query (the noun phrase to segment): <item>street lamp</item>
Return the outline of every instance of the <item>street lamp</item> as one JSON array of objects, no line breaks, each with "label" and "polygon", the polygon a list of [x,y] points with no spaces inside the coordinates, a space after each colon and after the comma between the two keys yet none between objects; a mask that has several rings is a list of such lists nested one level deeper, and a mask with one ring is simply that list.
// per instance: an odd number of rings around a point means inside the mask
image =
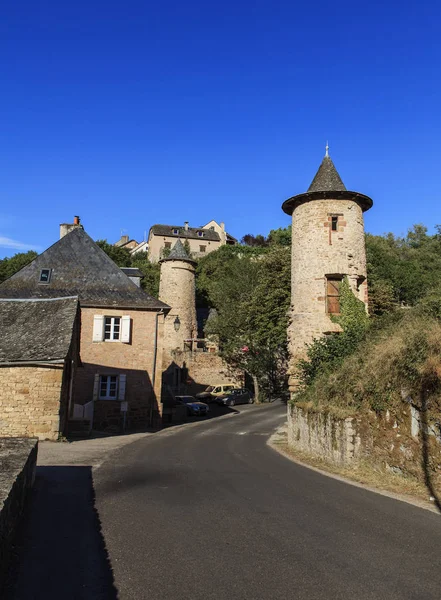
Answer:
[{"label": "street lamp", "polygon": [[177,316],[174,321],[174,328],[176,332],[178,332],[180,328],[181,323],[179,317],[180,316]]}]

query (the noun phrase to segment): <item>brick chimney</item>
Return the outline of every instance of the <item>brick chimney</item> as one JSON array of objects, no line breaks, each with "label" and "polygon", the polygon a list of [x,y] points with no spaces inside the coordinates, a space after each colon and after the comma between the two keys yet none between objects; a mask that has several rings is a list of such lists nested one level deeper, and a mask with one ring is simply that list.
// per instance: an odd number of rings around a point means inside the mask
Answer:
[{"label": "brick chimney", "polygon": [[60,224],[60,239],[69,233],[73,230],[79,227],[83,227],[80,223],[80,217],[78,216],[74,216],[73,223],[64,223]]}]

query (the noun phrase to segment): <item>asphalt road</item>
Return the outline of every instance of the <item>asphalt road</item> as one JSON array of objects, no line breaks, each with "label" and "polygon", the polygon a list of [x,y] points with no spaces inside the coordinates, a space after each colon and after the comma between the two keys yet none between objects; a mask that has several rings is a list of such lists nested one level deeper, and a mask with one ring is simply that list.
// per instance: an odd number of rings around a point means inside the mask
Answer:
[{"label": "asphalt road", "polygon": [[[323,600],[354,599],[421,600],[441,598],[441,519],[439,515],[329,478],[291,462],[266,445],[267,437],[284,421],[286,406],[278,404],[243,407],[239,415],[206,421],[196,426],[171,429],[118,450],[94,475],[96,504],[113,579],[112,586],[104,597],[117,597],[121,600],[198,600],[269,599]],[[100,597],[95,586],[94,598]]]}]

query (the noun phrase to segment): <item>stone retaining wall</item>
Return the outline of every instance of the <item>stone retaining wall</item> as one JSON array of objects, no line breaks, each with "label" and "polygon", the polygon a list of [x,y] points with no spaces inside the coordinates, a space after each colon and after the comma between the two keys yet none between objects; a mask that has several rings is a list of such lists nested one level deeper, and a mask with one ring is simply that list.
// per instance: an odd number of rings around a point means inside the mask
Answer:
[{"label": "stone retaining wall", "polygon": [[27,498],[34,482],[38,447],[37,439],[13,438],[0,438],[0,598],[8,567],[10,548],[23,512]]},{"label": "stone retaining wall", "polygon": [[354,418],[339,419],[326,412],[316,412],[308,411],[294,405],[288,405],[288,444],[295,448],[338,464],[349,464],[360,457],[362,444],[360,435],[357,431],[357,424]]}]

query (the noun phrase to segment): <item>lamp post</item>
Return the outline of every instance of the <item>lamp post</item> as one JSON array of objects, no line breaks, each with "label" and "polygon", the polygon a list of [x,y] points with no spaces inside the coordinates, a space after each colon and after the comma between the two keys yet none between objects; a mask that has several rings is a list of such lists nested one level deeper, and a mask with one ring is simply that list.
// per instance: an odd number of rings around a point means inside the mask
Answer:
[{"label": "lamp post", "polygon": [[177,333],[179,331],[181,323],[179,317],[180,316],[176,316],[176,317],[174,321],[174,329]]}]

